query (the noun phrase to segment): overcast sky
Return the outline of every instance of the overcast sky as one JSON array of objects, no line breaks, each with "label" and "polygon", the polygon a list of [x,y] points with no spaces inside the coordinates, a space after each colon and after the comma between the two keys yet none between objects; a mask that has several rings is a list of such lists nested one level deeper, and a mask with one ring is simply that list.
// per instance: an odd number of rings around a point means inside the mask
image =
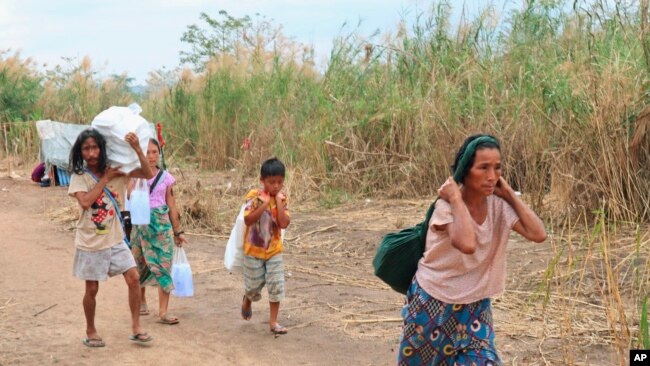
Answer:
[{"label": "overcast sky", "polygon": [[[300,42],[313,45],[316,51],[316,62],[324,63],[331,49],[333,39],[340,34],[341,27],[345,22],[355,25],[362,20],[361,33],[370,35],[376,28],[384,32],[394,29],[401,18],[412,19],[417,10],[428,9],[432,1],[413,0],[181,0],[0,0],[0,50],[20,50],[22,58],[30,57],[40,64],[47,63],[47,68],[63,63],[61,57],[75,57],[80,59],[87,55],[92,59],[94,68],[106,75],[126,73],[136,79],[136,83],[144,83],[148,72],[162,67],[173,68],[179,65],[179,53],[184,47],[180,39],[187,26],[194,23],[201,25],[198,14],[205,12],[216,18],[222,8],[235,18],[258,13],[274,20],[274,24],[282,24],[285,35]],[[452,1],[456,18],[464,5],[469,13],[476,13],[490,3],[500,3],[498,10],[503,10],[504,0],[466,0]],[[520,4],[522,0],[511,0],[509,5]]]}]

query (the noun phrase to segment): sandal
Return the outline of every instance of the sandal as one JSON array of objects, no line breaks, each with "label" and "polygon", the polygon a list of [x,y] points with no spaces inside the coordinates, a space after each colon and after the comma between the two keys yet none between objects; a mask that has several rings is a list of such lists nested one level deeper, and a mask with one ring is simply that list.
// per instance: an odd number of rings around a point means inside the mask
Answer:
[{"label": "sandal", "polygon": [[130,340],[136,342],[145,343],[150,341],[153,340],[153,337],[149,335],[145,332],[141,333],[137,333],[130,336],[129,337]]},{"label": "sandal", "polygon": [[288,330],[288,329],[282,326],[278,323],[276,323],[271,327],[270,331],[275,334],[277,335],[282,334],[287,334]]},{"label": "sandal", "polygon": [[244,305],[246,298],[245,294],[242,300],[241,311],[241,315],[243,319],[247,321],[251,319],[253,314],[252,311],[252,304],[250,305],[251,307],[248,311],[244,309]]},{"label": "sandal", "polygon": [[145,316],[150,314],[147,303],[142,303],[140,306],[140,315]]},{"label": "sandal", "polygon": [[82,341],[85,346],[92,348],[100,347],[104,347],[105,345],[104,341],[100,338],[84,338]]},{"label": "sandal", "polygon": [[157,324],[158,323],[169,325],[172,325],[180,323],[178,318],[173,316],[165,315],[157,320]]}]

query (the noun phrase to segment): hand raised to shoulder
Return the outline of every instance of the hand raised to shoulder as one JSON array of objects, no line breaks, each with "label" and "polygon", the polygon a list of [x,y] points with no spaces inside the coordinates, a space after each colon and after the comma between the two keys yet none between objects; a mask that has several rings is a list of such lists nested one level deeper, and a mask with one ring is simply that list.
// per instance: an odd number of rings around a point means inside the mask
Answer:
[{"label": "hand raised to shoulder", "polygon": [[510,197],[514,194],[514,191],[504,178],[501,176],[495,187],[494,194],[501,198],[506,199]]},{"label": "hand raised to shoulder", "polygon": [[261,191],[259,194],[259,198],[263,203],[267,204],[269,203],[271,198],[268,192],[264,191]]},{"label": "hand raised to shoulder", "polygon": [[462,195],[460,189],[458,185],[455,181],[453,177],[449,177],[437,191],[440,198],[448,202],[451,202],[455,200],[462,200]]}]

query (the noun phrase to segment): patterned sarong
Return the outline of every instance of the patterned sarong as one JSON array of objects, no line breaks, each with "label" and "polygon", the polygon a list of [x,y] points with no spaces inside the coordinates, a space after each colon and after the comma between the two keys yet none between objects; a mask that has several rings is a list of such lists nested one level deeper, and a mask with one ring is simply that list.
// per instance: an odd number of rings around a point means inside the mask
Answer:
[{"label": "patterned sarong", "polygon": [[169,207],[165,205],[160,207],[151,209],[151,219],[149,225],[134,225],[131,237],[132,251],[135,260],[137,264],[140,275],[140,282],[141,286],[150,285],[159,285],[167,293],[171,292],[174,288],[171,277],[171,269],[174,246],[173,236],[171,230],[172,226],[169,217]]},{"label": "patterned sarong", "polygon": [[402,311],[404,325],[398,358],[398,366],[429,365],[456,366],[474,365],[479,366],[492,366],[503,365],[496,351],[494,344],[495,335],[492,325],[492,315],[490,299],[485,299],[469,304],[447,304],[428,295],[418,284],[414,278],[408,291],[406,303]]}]

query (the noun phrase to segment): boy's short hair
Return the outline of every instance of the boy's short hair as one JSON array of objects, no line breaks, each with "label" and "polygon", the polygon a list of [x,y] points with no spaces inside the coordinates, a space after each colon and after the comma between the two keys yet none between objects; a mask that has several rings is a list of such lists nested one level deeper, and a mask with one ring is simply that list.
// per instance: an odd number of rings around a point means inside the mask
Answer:
[{"label": "boy's short hair", "polygon": [[270,158],[262,163],[260,174],[262,179],[266,178],[270,176],[278,176],[285,177],[285,167],[283,163],[279,159],[275,158]]}]

